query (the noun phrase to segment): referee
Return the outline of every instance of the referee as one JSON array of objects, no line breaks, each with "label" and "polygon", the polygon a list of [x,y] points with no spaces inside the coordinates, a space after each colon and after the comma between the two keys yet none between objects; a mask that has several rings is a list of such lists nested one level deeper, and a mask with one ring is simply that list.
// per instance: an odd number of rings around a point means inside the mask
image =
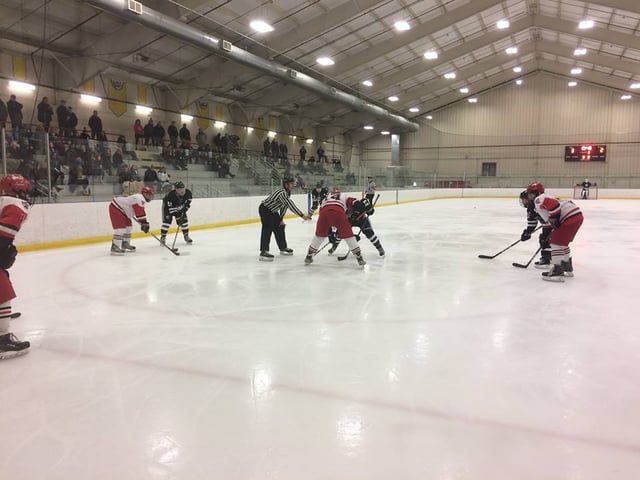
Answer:
[{"label": "referee", "polygon": [[302,212],[293,202],[290,197],[295,184],[294,178],[289,177],[285,177],[282,183],[282,187],[271,193],[259,206],[259,213],[262,223],[260,246],[260,261],[274,261],[274,256],[268,252],[272,233],[274,234],[281,255],[293,255],[293,250],[287,247],[284,218],[287,209],[291,209],[295,213],[304,219],[309,220],[310,216]]}]

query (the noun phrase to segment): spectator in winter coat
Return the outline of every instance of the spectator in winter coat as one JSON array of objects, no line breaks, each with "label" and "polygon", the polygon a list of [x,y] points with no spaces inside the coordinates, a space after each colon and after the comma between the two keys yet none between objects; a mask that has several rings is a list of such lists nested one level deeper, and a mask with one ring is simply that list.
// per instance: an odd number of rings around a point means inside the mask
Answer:
[{"label": "spectator in winter coat", "polygon": [[170,139],[170,146],[173,148],[177,148],[177,142],[179,134],[178,130],[175,124],[175,121],[171,121],[171,123],[167,131],[168,134]]},{"label": "spectator in winter coat", "polygon": [[135,142],[136,147],[137,147],[144,137],[144,129],[141,123],[140,119],[136,119],[133,126]]},{"label": "spectator in winter coat", "polygon": [[97,139],[102,135],[103,129],[102,121],[98,115],[98,111],[93,111],[93,115],[89,118],[88,125],[91,131],[91,139]]},{"label": "spectator in winter coat", "polygon": [[143,131],[144,133],[144,142],[145,146],[153,145],[152,144],[153,139],[154,127],[153,120],[150,118],[147,123],[144,127]]},{"label": "spectator in winter coat", "polygon": [[19,132],[22,128],[23,116],[22,111],[23,105],[17,101],[15,95],[11,95],[10,99],[7,103],[8,114],[12,124],[12,135],[14,139],[17,139]]},{"label": "spectator in winter coat", "polygon": [[43,128],[45,132],[49,132],[51,122],[53,115],[53,110],[50,104],[49,105],[48,97],[43,97],[41,101],[37,106],[37,118],[39,122],[41,122]]}]

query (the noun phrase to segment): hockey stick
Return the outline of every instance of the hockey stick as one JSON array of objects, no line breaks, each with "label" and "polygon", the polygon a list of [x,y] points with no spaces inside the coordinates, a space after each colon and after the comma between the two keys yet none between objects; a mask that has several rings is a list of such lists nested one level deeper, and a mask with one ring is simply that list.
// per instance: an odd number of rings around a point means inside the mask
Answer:
[{"label": "hockey stick", "polygon": [[319,253],[331,243],[332,242],[327,242],[315,252],[311,255],[313,256],[317,255]]},{"label": "hockey stick", "polygon": [[[504,249],[494,255],[491,256],[487,255],[478,255],[478,258],[485,259],[491,259],[495,258],[506,251],[522,241],[523,240],[519,239]],[[534,232],[543,227],[541,225],[534,230]]]},{"label": "hockey stick", "polygon": [[530,259],[526,264],[515,263],[515,262],[511,264],[515,267],[522,268],[528,268],[528,267],[540,251],[541,251],[542,247],[543,246],[540,246],[533,255]]},{"label": "hockey stick", "polygon": [[[346,254],[343,256],[339,256],[337,257],[338,261],[343,261],[347,259],[348,257],[351,251],[352,250],[348,250]],[[377,195],[372,206],[372,208],[375,207],[380,196],[380,194],[377,194]],[[362,229],[361,226],[359,232],[354,236],[358,237],[362,232]]]},{"label": "hockey stick", "polygon": [[10,316],[9,318],[11,319],[15,319],[20,317],[21,316],[21,312],[13,312]]},{"label": "hockey stick", "polygon": [[[180,255],[177,248],[173,248],[168,246],[164,243],[161,240],[161,239],[151,232],[148,233],[159,242],[161,246],[165,247],[175,255],[178,256]],[[174,242],[175,244],[175,240],[174,238]]]}]

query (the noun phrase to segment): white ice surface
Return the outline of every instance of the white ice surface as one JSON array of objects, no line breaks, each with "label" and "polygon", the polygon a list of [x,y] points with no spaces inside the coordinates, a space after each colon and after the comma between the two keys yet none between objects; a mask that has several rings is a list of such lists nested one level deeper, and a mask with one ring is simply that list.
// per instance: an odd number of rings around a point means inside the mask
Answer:
[{"label": "white ice surface", "polygon": [[514,199],[450,199],[379,208],[371,220],[389,255],[383,260],[365,238],[360,242],[368,265],[361,270],[352,257],[341,263],[324,251],[306,268],[302,260],[316,224],[290,219],[286,230],[293,257],[276,256],[275,263],[258,262],[259,225],[192,232],[193,246],[176,243],[183,255],[175,257],[149,237],[135,241],[139,251],[125,257],[109,257],[107,244],[19,255],[11,274],[18,296],[12,306],[24,315],[11,323],[14,333],[33,342],[30,354],[0,363],[0,478],[21,480],[266,479],[314,480],[471,479],[478,480],[632,479],[640,473],[640,308],[638,228],[640,217],[638,201],[581,201],[586,220],[573,245],[575,277],[562,284],[541,281],[541,270],[513,268],[512,262],[526,263],[537,247],[536,237],[491,260],[478,259],[478,254],[494,254],[517,239],[525,225],[525,212]]}]

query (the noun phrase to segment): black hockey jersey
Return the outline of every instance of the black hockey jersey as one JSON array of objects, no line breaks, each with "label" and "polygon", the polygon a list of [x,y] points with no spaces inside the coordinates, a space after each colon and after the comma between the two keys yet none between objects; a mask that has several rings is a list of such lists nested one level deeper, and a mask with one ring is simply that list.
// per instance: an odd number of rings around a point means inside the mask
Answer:
[{"label": "black hockey jersey", "polygon": [[175,189],[166,194],[163,200],[163,209],[169,214],[177,217],[183,214],[190,208],[192,197],[192,193],[189,189],[185,189],[185,193],[183,196],[179,196]]}]

